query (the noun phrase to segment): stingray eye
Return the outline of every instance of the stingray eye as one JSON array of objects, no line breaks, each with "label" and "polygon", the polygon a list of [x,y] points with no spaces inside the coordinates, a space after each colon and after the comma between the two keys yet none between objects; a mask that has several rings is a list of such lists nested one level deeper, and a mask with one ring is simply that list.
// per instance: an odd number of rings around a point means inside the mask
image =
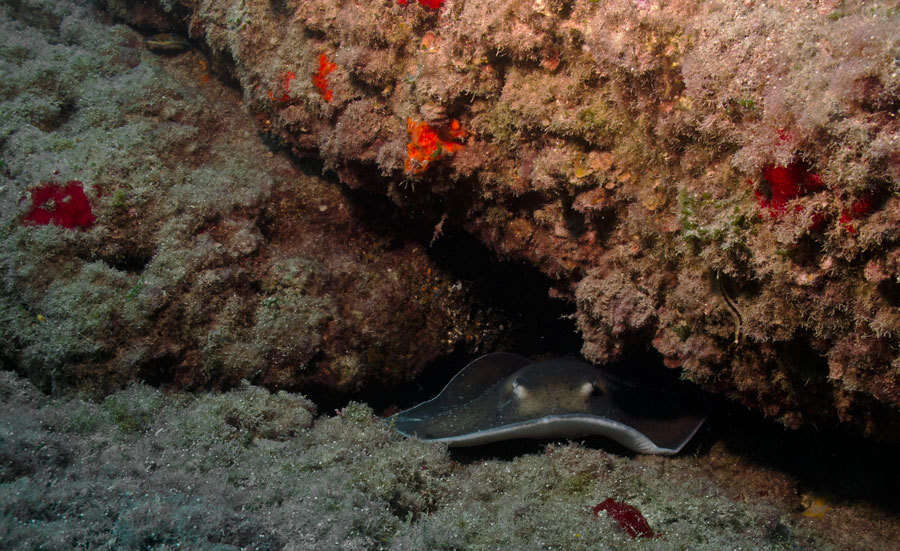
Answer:
[{"label": "stingray eye", "polygon": [[515,398],[519,400],[523,400],[527,397],[529,393],[527,389],[516,380],[514,380],[512,386],[512,391]]},{"label": "stingray eye", "polygon": [[595,385],[591,382],[583,382],[577,389],[577,394],[582,397],[587,398],[594,394],[595,389]]},{"label": "stingray eye", "polygon": [[604,394],[604,389],[599,382],[595,381],[586,382],[581,385],[578,390],[578,394],[583,397],[586,398],[593,396],[600,396]]}]

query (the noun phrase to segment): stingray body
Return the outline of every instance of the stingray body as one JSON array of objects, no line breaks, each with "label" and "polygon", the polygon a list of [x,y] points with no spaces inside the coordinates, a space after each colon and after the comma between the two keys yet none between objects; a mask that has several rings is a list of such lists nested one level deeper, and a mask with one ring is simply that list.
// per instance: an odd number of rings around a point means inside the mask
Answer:
[{"label": "stingray body", "polygon": [[705,419],[698,408],[678,393],[649,388],[624,381],[608,372],[576,359],[566,358],[535,362],[517,354],[493,353],[474,360],[456,375],[436,397],[393,416],[394,427],[402,434],[427,441],[444,442],[451,446],[471,446],[515,438],[569,438],[605,435],[636,452],[651,454],[677,454],[697,431]]}]

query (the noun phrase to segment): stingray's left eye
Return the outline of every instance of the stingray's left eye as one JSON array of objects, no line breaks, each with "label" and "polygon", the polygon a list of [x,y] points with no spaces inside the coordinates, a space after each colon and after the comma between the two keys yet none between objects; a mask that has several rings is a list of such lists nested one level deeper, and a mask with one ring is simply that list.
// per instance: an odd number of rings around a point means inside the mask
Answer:
[{"label": "stingray's left eye", "polygon": [[595,382],[586,382],[582,383],[578,389],[578,394],[586,398],[593,396],[599,396],[604,393],[603,389],[600,385]]},{"label": "stingray's left eye", "polygon": [[518,378],[512,382],[512,392],[516,399],[521,400],[525,399],[528,395],[528,390],[523,385],[519,383]]}]

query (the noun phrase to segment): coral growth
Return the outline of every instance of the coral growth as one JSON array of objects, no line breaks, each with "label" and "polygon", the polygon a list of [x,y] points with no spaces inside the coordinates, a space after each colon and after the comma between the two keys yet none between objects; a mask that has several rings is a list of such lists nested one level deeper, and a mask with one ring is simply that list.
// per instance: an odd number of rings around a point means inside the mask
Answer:
[{"label": "coral growth", "polygon": [[873,211],[875,206],[875,195],[869,191],[853,201],[849,207],[842,210],[839,220],[840,223],[848,233],[856,234],[857,230],[852,221],[862,219]]},{"label": "coral growth", "polygon": [[276,97],[274,92],[269,91],[269,98],[274,102],[279,102],[284,103],[290,101],[290,84],[292,80],[296,78],[296,74],[290,71],[286,71],[282,76],[280,83],[283,95]]},{"label": "coral growth", "polygon": [[[88,9],[56,4],[66,24],[34,27],[12,20],[0,9],[0,32],[9,43],[27,46],[1,48],[4,93],[0,95],[0,153],[9,176],[1,176],[0,221],[6,230],[0,238],[0,358],[49,391],[74,385],[99,397],[136,379],[179,388],[232,387],[245,378],[275,388],[315,386],[333,394],[392,387],[410,379],[429,362],[457,347],[482,346],[485,330],[466,340],[477,326],[493,326],[475,309],[467,286],[451,278],[429,260],[422,245],[412,240],[386,238],[354,218],[355,205],[335,187],[266,148],[232,90],[215,80],[198,85],[209,66],[197,50],[162,57],[146,52],[140,35],[123,27],[106,27]],[[260,86],[260,101],[286,111],[299,109],[300,98],[287,98],[294,76],[287,72],[273,98]],[[56,170],[71,182],[33,187],[33,182]],[[43,21],[46,4],[34,5],[28,21]],[[362,121],[371,104],[361,103],[348,125]],[[40,223],[94,231],[45,231]]]},{"label": "coral growth", "polygon": [[[433,10],[439,10],[444,4],[445,0],[418,0],[418,3],[423,6],[429,8]],[[402,6],[406,6],[409,2],[409,0],[397,0],[397,3]]]}]

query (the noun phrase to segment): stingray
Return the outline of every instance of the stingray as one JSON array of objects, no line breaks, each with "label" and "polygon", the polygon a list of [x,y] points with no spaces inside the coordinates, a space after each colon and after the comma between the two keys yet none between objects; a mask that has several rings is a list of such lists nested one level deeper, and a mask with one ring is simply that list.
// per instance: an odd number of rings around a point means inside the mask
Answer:
[{"label": "stingray", "polygon": [[458,373],[435,398],[396,414],[391,419],[400,434],[426,441],[442,442],[455,447],[472,446],[519,438],[551,439],[596,436],[607,437],[636,452],[648,454],[676,454],[693,437],[705,419],[699,404],[679,392],[652,387],[627,380],[574,358],[564,358],[535,362],[516,354],[500,352],[485,355],[471,362]]}]

